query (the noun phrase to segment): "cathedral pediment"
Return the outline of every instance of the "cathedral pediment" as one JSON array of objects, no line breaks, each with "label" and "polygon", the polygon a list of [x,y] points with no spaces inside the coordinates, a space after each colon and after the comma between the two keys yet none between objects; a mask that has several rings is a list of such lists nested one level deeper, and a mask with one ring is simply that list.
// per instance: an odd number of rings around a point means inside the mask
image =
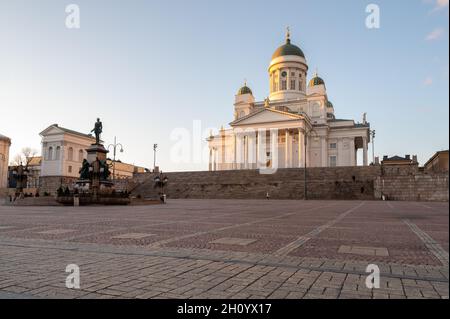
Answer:
[{"label": "cathedral pediment", "polygon": [[269,108],[265,108],[265,109],[254,112],[248,115],[234,121],[230,125],[234,127],[237,126],[244,126],[258,124],[271,123],[291,121],[299,120],[303,120],[305,118],[301,115],[287,112],[280,111],[273,109]]}]

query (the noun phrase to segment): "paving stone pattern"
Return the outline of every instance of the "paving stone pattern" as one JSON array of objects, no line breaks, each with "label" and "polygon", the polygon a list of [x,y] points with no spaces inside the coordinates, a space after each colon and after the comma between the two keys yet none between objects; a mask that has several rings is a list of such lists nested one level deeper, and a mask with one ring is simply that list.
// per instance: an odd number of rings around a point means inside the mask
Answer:
[{"label": "paving stone pattern", "polygon": [[[441,298],[448,299],[449,293],[448,251],[449,229],[448,203],[357,201],[233,200],[169,200],[167,205],[123,207],[22,207],[0,206],[0,298],[221,298],[346,299],[361,298],[368,299]],[[69,263],[80,266],[81,289],[69,289],[65,287],[66,267]],[[381,272],[381,289],[368,289],[365,284],[368,264],[377,264]]]}]

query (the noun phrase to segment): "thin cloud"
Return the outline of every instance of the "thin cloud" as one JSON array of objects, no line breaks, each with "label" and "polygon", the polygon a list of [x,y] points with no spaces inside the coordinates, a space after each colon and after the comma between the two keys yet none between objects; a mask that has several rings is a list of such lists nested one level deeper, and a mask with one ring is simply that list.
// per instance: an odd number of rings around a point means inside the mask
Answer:
[{"label": "thin cloud", "polygon": [[433,84],[433,80],[432,77],[428,76],[424,81],[424,85],[427,86],[431,86]]},{"label": "thin cloud", "polygon": [[431,13],[434,13],[439,11],[444,10],[444,9],[449,7],[449,0],[438,0],[434,1],[425,1],[429,3],[434,3],[434,7],[431,11]]},{"label": "thin cloud", "polygon": [[442,9],[449,6],[449,0],[437,0],[436,4],[436,8]]},{"label": "thin cloud", "polygon": [[434,41],[440,39],[444,34],[444,29],[442,28],[438,28],[434,30],[426,36],[426,40],[429,41]]}]

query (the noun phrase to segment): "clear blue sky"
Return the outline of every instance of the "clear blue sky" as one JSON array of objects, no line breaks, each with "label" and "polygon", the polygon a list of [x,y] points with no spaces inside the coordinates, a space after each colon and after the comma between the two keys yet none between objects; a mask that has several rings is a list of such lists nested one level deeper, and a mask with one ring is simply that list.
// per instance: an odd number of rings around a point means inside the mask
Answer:
[{"label": "clear blue sky", "polygon": [[[158,161],[164,171],[207,169],[207,164],[177,164],[170,161],[170,150],[174,142],[169,137],[174,128],[180,127],[192,130],[193,120],[201,120],[203,128],[225,126],[232,119],[234,95],[246,77],[257,99],[261,100],[268,95],[267,69],[273,51],[283,43],[286,25],[291,27],[292,41],[304,50],[310,67],[309,77],[317,66],[326,83],[329,97],[334,104],[337,117],[360,120],[362,112],[367,112],[372,126],[377,132],[376,155],[417,154],[422,165],[436,150],[448,149],[449,82],[448,1],[442,0],[325,1],[287,0],[282,3],[270,1],[221,1],[193,0],[163,1],[73,0],[69,1],[45,0],[36,1],[0,0],[0,133],[12,137],[11,157],[23,147],[30,146],[40,150],[39,132],[53,123],[88,133],[98,115],[104,123],[104,140],[110,144],[115,134],[125,147],[121,160],[149,167],[153,164],[152,143],[159,143]],[[77,3],[81,10],[81,29],[75,30],[65,28],[65,5]],[[365,27],[366,7],[369,3],[379,4],[381,11],[381,29],[371,31]]]}]

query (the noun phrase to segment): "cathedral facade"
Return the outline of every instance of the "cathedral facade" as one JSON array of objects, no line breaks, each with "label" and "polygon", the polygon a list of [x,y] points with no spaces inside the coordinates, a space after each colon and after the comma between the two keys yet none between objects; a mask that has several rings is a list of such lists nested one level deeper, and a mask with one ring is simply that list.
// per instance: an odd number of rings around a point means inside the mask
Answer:
[{"label": "cathedral facade", "polygon": [[209,171],[269,168],[273,169],[282,168],[357,166],[357,149],[362,149],[363,165],[368,165],[368,144],[370,140],[370,125],[364,117],[362,123],[357,123],[353,120],[341,119],[336,118],[333,104],[329,101],[324,80],[316,74],[308,81],[308,65],[303,51],[292,43],[288,32],[286,38],[286,43],[277,49],[273,55],[268,70],[270,96],[263,101],[255,101],[252,91],[246,84],[239,89],[235,97],[234,110],[234,119],[227,130],[223,128],[215,135],[211,134],[207,140],[209,148]]}]

